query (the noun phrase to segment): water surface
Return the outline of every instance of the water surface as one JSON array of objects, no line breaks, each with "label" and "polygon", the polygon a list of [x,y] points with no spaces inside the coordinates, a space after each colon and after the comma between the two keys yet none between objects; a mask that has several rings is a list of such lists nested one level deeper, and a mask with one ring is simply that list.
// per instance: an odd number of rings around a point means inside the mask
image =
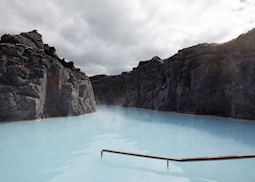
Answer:
[{"label": "water surface", "polygon": [[154,154],[172,157],[184,157],[207,156],[255,153],[255,123],[238,120],[208,117],[186,115],[137,109],[124,108],[108,106],[109,107],[99,107],[98,112],[92,114],[76,117],[58,118],[33,121],[4,123],[0,124],[0,182],[100,182],[104,181],[111,182],[155,182],[160,181],[189,182],[255,182],[255,159],[249,159],[222,161],[198,162],[181,163],[171,162],[168,170],[165,161],[124,156],[105,153],[103,159],[100,158],[100,150],[104,148],[149,154]]}]

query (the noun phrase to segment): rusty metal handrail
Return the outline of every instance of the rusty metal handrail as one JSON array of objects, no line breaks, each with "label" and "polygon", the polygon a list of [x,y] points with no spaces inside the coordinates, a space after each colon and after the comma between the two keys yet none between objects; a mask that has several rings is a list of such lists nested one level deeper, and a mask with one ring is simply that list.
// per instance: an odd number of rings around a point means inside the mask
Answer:
[{"label": "rusty metal handrail", "polygon": [[204,161],[222,160],[240,159],[249,158],[255,158],[255,154],[238,155],[220,156],[199,157],[187,158],[177,158],[163,157],[154,155],[142,154],[128,152],[112,150],[107,149],[103,149],[102,151],[101,149],[101,158],[103,157],[103,153],[105,152],[118,154],[134,156],[139,157],[149,158],[162,160],[166,160],[167,162],[167,167],[169,167],[169,161],[184,162]]}]

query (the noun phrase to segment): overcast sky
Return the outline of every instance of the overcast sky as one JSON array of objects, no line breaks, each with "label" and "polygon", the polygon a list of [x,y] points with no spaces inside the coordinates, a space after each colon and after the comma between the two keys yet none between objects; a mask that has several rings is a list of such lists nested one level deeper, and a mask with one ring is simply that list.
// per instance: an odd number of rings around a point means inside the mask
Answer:
[{"label": "overcast sky", "polygon": [[125,0],[13,0],[0,0],[0,34],[9,33],[18,33],[37,29],[43,36],[44,41],[56,47],[59,56],[74,61],[77,67],[81,67],[88,75],[103,74],[118,74],[124,71],[128,71],[138,64],[139,60],[147,60],[156,55],[162,58],[166,58],[176,53],[179,49],[199,43],[208,42],[223,42],[231,39],[244,32],[255,27],[255,0]]}]

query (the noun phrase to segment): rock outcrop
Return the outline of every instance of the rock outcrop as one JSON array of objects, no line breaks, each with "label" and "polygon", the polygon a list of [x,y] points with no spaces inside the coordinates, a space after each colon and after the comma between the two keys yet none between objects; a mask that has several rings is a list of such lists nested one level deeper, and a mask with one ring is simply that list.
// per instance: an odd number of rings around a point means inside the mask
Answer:
[{"label": "rock outcrop", "polygon": [[0,121],[24,120],[31,119],[60,116],[78,115],[93,112],[95,111],[96,107],[93,90],[89,78],[82,72],[75,68],[72,62],[68,63],[63,59],[61,59],[57,56],[55,48],[43,43],[41,35],[35,31],[23,33],[17,35],[12,35],[6,34],[1,37],[0,44]]},{"label": "rock outcrop", "polygon": [[175,111],[185,113],[208,115],[215,115],[227,117],[250,119],[255,119],[255,28],[233,40],[222,44],[201,44],[181,50],[173,56],[165,60],[155,57],[148,61],[143,61],[135,68],[130,72],[125,72],[120,75],[114,76],[100,75],[91,77],[97,103],[102,104],[111,104],[132,107],[136,107],[167,111]]}]

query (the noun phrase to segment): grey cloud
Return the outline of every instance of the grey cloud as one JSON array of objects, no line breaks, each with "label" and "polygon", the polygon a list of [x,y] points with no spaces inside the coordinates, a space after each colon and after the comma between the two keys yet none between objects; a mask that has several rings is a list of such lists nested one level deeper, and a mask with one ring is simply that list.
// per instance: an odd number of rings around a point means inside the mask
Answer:
[{"label": "grey cloud", "polygon": [[[137,66],[139,60],[146,60],[156,55],[163,58],[169,57],[181,48],[203,42],[220,42],[228,40],[251,28],[255,19],[253,13],[255,9],[255,4],[250,1],[245,2],[242,0],[233,0],[231,4],[226,0],[205,1],[203,0],[181,0],[177,1],[171,0],[131,0],[127,1],[117,0],[21,0],[0,0],[1,23],[0,34],[7,33],[17,33],[37,29],[43,36],[44,41],[49,43],[55,46],[59,55],[75,62],[77,66],[82,68],[88,75],[101,74],[117,74],[123,71],[129,71],[132,67]],[[242,9],[242,11],[233,11],[233,9]]]}]

